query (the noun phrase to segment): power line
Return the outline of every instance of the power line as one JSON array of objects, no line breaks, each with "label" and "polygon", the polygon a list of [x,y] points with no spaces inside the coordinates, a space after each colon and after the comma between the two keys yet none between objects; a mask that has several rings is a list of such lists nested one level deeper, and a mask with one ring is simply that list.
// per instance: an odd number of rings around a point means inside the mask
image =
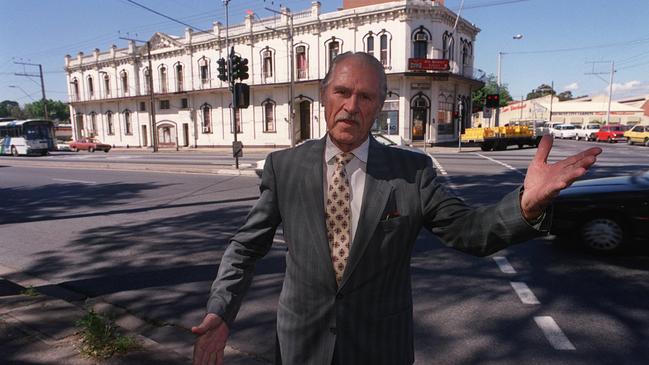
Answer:
[{"label": "power line", "polygon": [[622,46],[639,44],[649,42],[649,38],[642,38],[626,42],[614,43],[598,45],[581,47],[567,48],[562,48],[545,50],[529,51],[525,51],[505,52],[503,53],[510,54],[533,54],[554,53],[567,52],[583,50],[591,49],[606,48]]}]

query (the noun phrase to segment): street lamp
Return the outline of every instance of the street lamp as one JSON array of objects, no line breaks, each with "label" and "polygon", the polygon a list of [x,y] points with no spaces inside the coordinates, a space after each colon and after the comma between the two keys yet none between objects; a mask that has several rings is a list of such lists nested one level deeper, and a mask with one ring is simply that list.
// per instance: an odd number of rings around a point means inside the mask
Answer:
[{"label": "street lamp", "polygon": [[[504,52],[498,52],[497,65],[497,85],[496,92],[499,96],[500,94],[501,80],[501,63],[502,55],[507,54]],[[500,109],[499,105],[497,109],[496,107],[495,124],[497,126],[499,126]],[[515,40],[519,40],[523,38],[523,34],[517,34],[512,37]]]}]

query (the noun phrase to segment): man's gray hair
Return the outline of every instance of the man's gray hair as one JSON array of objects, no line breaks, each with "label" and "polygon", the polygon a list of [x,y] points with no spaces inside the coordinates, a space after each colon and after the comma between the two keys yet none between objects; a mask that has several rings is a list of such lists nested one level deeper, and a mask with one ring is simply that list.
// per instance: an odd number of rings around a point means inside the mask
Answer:
[{"label": "man's gray hair", "polygon": [[331,66],[321,83],[321,89],[323,96],[326,89],[331,81],[331,77],[335,71],[336,65],[347,58],[356,57],[361,59],[374,69],[379,79],[379,98],[380,96],[381,106],[385,100],[387,93],[387,78],[382,64],[374,57],[364,52],[353,52],[349,51],[338,55],[332,60]]}]

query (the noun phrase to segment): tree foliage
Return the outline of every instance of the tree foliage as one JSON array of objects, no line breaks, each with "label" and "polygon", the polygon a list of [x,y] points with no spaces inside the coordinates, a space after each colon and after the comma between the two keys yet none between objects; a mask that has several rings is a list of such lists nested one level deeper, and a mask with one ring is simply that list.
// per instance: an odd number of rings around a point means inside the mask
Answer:
[{"label": "tree foliage", "polygon": [[549,85],[545,84],[541,84],[536,88],[526,95],[526,100],[534,99],[548,95],[556,95],[556,91]]},{"label": "tree foliage", "polygon": [[[25,104],[22,109],[17,101],[5,100],[0,103],[0,117],[11,117],[19,119],[38,118],[43,118],[44,114],[43,101],[39,100],[32,103]],[[49,119],[61,121],[69,121],[69,109],[66,103],[49,99],[46,101],[49,117]]]},{"label": "tree foliage", "polygon": [[16,108],[20,109],[19,106],[18,102],[9,100],[5,100],[1,102],[0,103],[0,117],[16,117],[12,115],[12,111]]},{"label": "tree foliage", "polygon": [[[485,84],[482,88],[477,90],[472,93],[473,112],[479,111],[484,109],[486,96],[489,94],[496,94],[498,89],[496,77],[492,74],[490,74],[486,77]],[[508,90],[507,85],[502,85],[500,88],[500,107],[506,106],[509,101],[513,100]]]},{"label": "tree foliage", "polygon": [[574,99],[574,96],[573,96],[571,91],[564,91],[560,93],[556,96],[559,98],[559,101],[564,101]]}]

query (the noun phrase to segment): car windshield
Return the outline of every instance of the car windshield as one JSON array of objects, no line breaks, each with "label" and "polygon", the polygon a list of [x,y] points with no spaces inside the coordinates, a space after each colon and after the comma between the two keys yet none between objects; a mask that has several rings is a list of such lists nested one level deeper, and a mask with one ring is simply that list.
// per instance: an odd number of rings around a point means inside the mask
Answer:
[{"label": "car windshield", "polygon": [[575,127],[574,125],[567,125],[563,127],[565,128],[564,129],[568,130],[572,130],[576,128]]},{"label": "car windshield", "polygon": [[50,130],[47,125],[41,124],[26,124],[24,128],[26,136],[26,139],[31,140],[39,139],[43,139],[51,137]]},{"label": "car windshield", "polygon": [[588,124],[586,128],[589,129],[599,129],[600,127],[599,125],[595,124],[590,124],[589,126]]}]

